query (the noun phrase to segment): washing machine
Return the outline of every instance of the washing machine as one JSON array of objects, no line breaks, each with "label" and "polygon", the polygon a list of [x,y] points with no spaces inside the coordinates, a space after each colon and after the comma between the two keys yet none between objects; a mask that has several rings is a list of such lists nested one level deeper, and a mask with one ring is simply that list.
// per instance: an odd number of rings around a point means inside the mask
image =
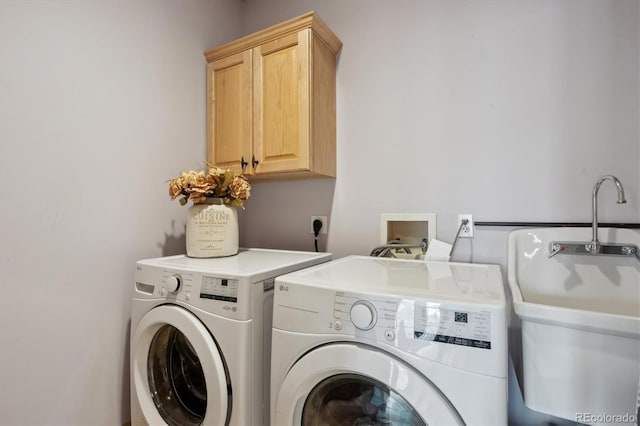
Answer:
[{"label": "washing machine", "polygon": [[352,256],[278,277],[275,281],[272,346],[271,391],[271,424],[276,425],[471,425],[507,425],[507,385],[507,313],[502,275],[499,266]]},{"label": "washing machine", "polygon": [[331,254],[260,249],[243,249],[235,256],[211,259],[190,258],[183,255],[141,260],[136,263],[135,288],[132,303],[131,338],[131,408],[132,424],[169,425],[252,425],[269,424],[269,372],[274,280],[276,276],[331,260]]}]

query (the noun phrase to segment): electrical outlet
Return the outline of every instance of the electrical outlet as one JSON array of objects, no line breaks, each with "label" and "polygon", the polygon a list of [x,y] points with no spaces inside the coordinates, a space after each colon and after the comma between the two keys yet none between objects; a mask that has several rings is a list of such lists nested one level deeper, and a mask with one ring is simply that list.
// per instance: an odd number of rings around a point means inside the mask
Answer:
[{"label": "electrical outlet", "polygon": [[320,234],[327,234],[327,216],[311,216],[310,223],[310,234],[314,234],[313,222],[317,219],[321,221],[322,222],[322,226],[320,230]]},{"label": "electrical outlet", "polygon": [[[457,226],[459,229],[462,224],[459,235],[459,238],[473,238],[474,234],[474,226],[472,214],[458,214]],[[465,225],[462,225],[463,219],[469,221]]]}]

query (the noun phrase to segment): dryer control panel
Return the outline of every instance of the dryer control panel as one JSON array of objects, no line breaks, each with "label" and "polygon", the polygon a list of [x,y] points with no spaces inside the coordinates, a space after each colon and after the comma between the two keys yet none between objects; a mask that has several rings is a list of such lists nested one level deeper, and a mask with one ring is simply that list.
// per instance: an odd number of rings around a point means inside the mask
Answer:
[{"label": "dryer control panel", "polygon": [[134,300],[151,300],[159,304],[166,303],[180,305],[188,309],[194,307],[206,312],[237,320],[251,320],[264,311],[271,309],[275,277],[331,260],[331,254],[265,249],[243,249],[233,256],[216,258],[193,258],[183,255],[167,256],[136,261]]},{"label": "dryer control panel", "polygon": [[196,307],[211,313],[238,320],[246,320],[251,318],[251,309],[256,300],[267,295],[268,289],[273,289],[273,278],[260,282],[252,284],[244,277],[222,276],[196,271],[183,270],[174,268],[165,268],[138,264],[136,269],[135,298],[146,299],[161,299],[171,303],[176,303]]},{"label": "dryer control panel", "polygon": [[238,288],[239,280],[236,279],[220,278],[203,275],[200,287],[200,298],[218,300],[228,302],[237,303],[238,299]]}]

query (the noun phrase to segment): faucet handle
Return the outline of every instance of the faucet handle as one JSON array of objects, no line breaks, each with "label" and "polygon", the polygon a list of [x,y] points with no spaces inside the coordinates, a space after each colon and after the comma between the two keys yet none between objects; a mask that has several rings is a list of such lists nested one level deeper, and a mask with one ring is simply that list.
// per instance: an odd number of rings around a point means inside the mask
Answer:
[{"label": "faucet handle", "polygon": [[552,250],[551,251],[548,256],[548,258],[552,258],[553,257],[564,250],[564,247],[559,243],[552,243],[550,249]]}]

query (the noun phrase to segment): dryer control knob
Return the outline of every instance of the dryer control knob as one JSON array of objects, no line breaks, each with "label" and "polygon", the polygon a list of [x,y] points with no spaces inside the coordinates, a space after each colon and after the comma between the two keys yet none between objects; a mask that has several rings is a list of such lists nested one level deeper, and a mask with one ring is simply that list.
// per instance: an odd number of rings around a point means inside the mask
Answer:
[{"label": "dryer control knob", "polygon": [[180,287],[181,281],[181,277],[178,275],[173,275],[169,277],[168,277],[166,281],[166,288],[167,292],[172,293],[173,293],[177,292]]},{"label": "dryer control knob", "polygon": [[356,328],[363,330],[368,330],[374,327],[377,321],[377,313],[374,306],[370,302],[361,300],[354,303],[351,308],[350,313],[351,320]]}]

